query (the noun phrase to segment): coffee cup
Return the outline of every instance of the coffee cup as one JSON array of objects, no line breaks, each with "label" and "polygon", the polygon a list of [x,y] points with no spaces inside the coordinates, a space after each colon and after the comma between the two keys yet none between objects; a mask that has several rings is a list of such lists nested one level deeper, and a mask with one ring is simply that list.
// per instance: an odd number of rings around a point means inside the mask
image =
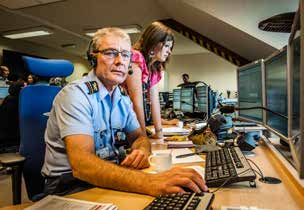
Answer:
[{"label": "coffee cup", "polygon": [[179,121],[177,124],[177,127],[182,128],[183,128],[183,121]]},{"label": "coffee cup", "polygon": [[149,156],[148,160],[150,164],[150,165],[154,167],[155,171],[159,173],[169,169],[172,167],[172,151],[170,150],[166,150],[168,151],[161,151],[157,153],[155,153],[150,156]]}]

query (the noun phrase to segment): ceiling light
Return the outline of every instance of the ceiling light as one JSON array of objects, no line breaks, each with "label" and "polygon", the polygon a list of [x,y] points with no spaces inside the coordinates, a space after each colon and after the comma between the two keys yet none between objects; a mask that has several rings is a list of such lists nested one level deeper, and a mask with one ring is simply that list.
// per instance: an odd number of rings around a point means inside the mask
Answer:
[{"label": "ceiling light", "polygon": [[95,33],[98,29],[93,29],[95,30],[89,30],[91,31],[87,30],[85,33],[85,35],[90,36],[88,37],[93,37]]},{"label": "ceiling light", "polygon": [[19,39],[33,37],[40,36],[49,35],[53,33],[50,29],[43,27],[38,27],[34,28],[31,28],[20,30],[11,31],[3,33],[2,32],[2,36],[7,38],[14,39]]},{"label": "ceiling light", "polygon": [[[127,33],[129,34],[140,33],[141,31],[141,27],[138,25],[129,25],[127,26],[117,26],[117,27],[122,29],[123,30]],[[88,29],[90,30],[85,30],[85,35],[92,37],[93,37],[95,33],[96,33],[98,29]]]},{"label": "ceiling light", "polygon": [[130,25],[128,26],[121,26],[120,28],[124,30],[126,33],[131,34],[136,33],[140,33],[141,31],[141,27],[138,25]]}]

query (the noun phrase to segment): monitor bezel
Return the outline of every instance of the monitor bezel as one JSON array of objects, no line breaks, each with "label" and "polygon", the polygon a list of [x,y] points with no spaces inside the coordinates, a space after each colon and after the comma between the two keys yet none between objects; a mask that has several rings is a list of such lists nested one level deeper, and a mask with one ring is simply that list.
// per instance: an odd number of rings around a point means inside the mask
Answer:
[{"label": "monitor bezel", "polygon": [[[262,82],[264,87],[263,90],[263,97],[264,105],[262,106],[266,107],[267,106],[266,89],[266,73],[267,69],[266,68],[266,64],[272,60],[274,58],[280,55],[281,54],[286,53],[286,61],[287,59],[287,46],[284,46],[283,48],[273,53],[269,56],[263,60],[263,80]],[[273,128],[272,127],[267,125],[267,115],[265,110],[264,109],[263,120],[263,126],[286,142],[289,142],[288,137],[289,132],[288,128],[288,124],[287,127],[287,136],[286,136]],[[288,82],[288,67],[286,70],[287,94],[288,96],[288,89],[289,91]],[[288,113],[289,105],[287,101],[287,115]],[[288,119],[288,123],[289,125],[289,121]]]},{"label": "monitor bezel", "polygon": [[[262,86],[261,90],[262,100],[262,106],[264,106],[263,91],[264,86],[263,85],[263,79],[264,75],[263,71],[263,59],[259,59],[259,60],[254,61],[242,66],[238,68],[237,69],[237,89],[238,93],[240,92],[239,85],[239,74],[240,72],[248,69],[248,67],[252,67],[259,66],[260,64],[261,68]],[[264,113],[262,109],[262,121],[260,121],[248,118],[240,115],[240,111],[238,111],[238,119],[246,121],[253,122],[259,124],[263,124],[264,122]],[[240,101],[238,98],[238,107],[240,107]]]},{"label": "monitor bezel", "polygon": [[[304,105],[303,107],[304,99],[304,84],[303,79],[301,83],[300,81],[300,93],[302,94],[300,97],[300,104],[302,105],[300,109],[300,129],[302,138],[303,138],[304,134]],[[300,156],[300,165],[299,172],[300,178],[304,178],[304,142],[302,139],[301,143],[301,148],[302,148]],[[301,56],[300,63],[300,78],[304,79],[304,56]],[[301,1],[300,6],[300,21],[298,21],[303,23],[304,19],[304,5],[303,1]],[[304,37],[304,33],[300,30],[301,44],[301,55],[304,55],[304,41],[303,43]],[[301,30],[301,25],[299,22],[300,26],[300,28]]]},{"label": "monitor bezel", "polygon": [[[288,118],[292,119],[293,106],[292,102],[292,98],[293,92],[292,93],[293,81],[293,62],[294,42],[298,37],[302,40],[304,40],[304,33],[301,33],[301,24],[304,20],[304,6],[301,0],[299,8],[295,15],[292,26],[291,33],[289,37],[288,44],[288,57],[287,64],[288,62],[289,89],[289,93],[288,91],[289,96],[288,101],[290,108],[288,111]],[[292,120],[291,120],[288,127],[289,135],[289,142],[291,153],[297,169],[300,179],[304,178],[304,142],[303,138],[300,142],[300,147],[301,149],[298,157],[295,146],[292,142],[294,137],[296,137],[292,135],[292,126],[293,128]],[[302,139],[304,136],[304,105],[303,107],[304,99],[304,84],[303,80],[304,76],[304,60],[303,56],[300,56],[300,134]],[[304,55],[304,42],[300,41],[300,55]]]}]

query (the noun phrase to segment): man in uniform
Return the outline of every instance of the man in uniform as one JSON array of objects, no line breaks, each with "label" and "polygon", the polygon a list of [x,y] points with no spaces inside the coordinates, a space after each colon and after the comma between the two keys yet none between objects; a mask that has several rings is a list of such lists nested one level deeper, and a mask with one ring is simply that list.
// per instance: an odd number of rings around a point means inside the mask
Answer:
[{"label": "man in uniform", "polygon": [[[87,76],[64,87],[56,97],[49,118],[45,135],[46,147],[45,161],[42,172],[46,178],[45,193],[62,195],[86,189],[92,185],[119,190],[155,195],[180,192],[184,191],[182,187],[186,187],[194,191],[207,190],[202,177],[192,169],[179,168],[170,170],[157,175],[145,173],[134,169],[141,169],[149,166],[148,159],[150,152],[150,144],[141,130],[130,100],[117,86],[126,79],[132,54],[130,38],[125,32],[117,28],[106,28],[98,31],[95,35],[89,47],[88,56],[93,69]],[[123,160],[121,153],[127,144],[131,145],[131,152]]]},{"label": "man in uniform", "polygon": [[0,66],[0,87],[9,87],[8,81],[8,77],[10,72],[8,67],[6,66]]}]

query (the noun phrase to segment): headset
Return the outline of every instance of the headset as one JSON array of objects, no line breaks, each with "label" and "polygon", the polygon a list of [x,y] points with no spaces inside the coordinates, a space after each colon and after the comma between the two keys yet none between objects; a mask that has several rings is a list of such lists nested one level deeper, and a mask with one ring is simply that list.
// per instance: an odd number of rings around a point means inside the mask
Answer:
[{"label": "headset", "polygon": [[[97,57],[93,55],[92,49],[93,41],[92,39],[89,44],[89,45],[86,55],[87,53],[87,58],[89,62],[89,65],[92,67],[90,68],[96,69],[97,65]],[[130,60],[128,68],[128,74],[131,75],[133,74],[132,65],[132,53],[131,55]]]}]

